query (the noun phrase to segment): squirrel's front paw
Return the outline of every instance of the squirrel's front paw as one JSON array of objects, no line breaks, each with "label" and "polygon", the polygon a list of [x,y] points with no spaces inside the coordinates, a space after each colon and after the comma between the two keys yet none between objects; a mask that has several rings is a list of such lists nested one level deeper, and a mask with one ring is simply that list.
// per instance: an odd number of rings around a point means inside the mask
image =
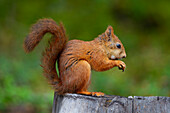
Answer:
[{"label": "squirrel's front paw", "polygon": [[126,69],[126,64],[122,61],[121,61],[118,66],[119,70],[122,70],[124,73],[125,67]]}]

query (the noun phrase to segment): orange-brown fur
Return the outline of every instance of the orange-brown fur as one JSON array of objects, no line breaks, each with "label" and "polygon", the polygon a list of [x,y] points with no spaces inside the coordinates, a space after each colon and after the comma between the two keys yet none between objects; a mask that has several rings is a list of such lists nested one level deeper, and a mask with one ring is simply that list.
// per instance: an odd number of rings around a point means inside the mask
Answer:
[{"label": "orange-brown fur", "polygon": [[[33,26],[31,31],[25,40],[24,45],[25,51],[28,52],[32,51],[34,48],[40,41],[44,35],[48,32],[52,34],[53,36],[50,42],[49,47],[48,46],[43,54],[42,65],[45,76],[58,94],[71,93],[78,93],[82,94],[102,96],[104,94],[100,92],[88,92],[87,90],[90,83],[91,75],[91,69],[98,71],[104,71],[112,68],[116,66],[120,69],[124,71],[125,67],[126,67],[125,63],[119,60],[115,60],[126,57],[125,50],[120,40],[115,36],[113,32],[113,27],[109,26],[104,33],[100,35],[92,41],[71,40],[67,42],[67,39],[64,28],[62,24],[57,25],[54,20],[50,19],[41,19],[35,24]],[[57,60],[59,72],[59,76],[57,75],[56,68],[56,62]],[[121,48],[118,48],[116,44],[120,44]]]}]

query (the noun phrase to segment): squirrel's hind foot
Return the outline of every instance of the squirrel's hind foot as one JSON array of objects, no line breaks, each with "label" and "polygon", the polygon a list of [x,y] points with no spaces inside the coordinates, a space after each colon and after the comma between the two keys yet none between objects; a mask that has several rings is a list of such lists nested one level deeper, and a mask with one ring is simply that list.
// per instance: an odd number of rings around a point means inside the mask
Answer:
[{"label": "squirrel's hind foot", "polygon": [[80,91],[82,92],[77,92],[77,94],[89,95],[94,96],[98,96],[96,97],[102,96],[106,95],[105,94],[101,92],[92,92],[84,91]]}]

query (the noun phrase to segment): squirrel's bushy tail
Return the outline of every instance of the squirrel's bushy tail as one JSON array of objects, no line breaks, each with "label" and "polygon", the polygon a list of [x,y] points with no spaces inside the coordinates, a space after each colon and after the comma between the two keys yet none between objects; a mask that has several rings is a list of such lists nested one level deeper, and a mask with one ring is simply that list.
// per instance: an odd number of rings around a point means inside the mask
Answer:
[{"label": "squirrel's bushy tail", "polygon": [[48,80],[48,82],[56,88],[57,86],[61,84],[60,81],[60,80],[57,74],[56,67],[56,62],[58,58],[58,56],[64,47],[66,43],[67,39],[63,25],[60,23],[58,26],[55,21],[51,19],[40,19],[37,23],[32,26],[31,31],[29,34],[26,38],[24,44],[24,48],[27,53],[32,51],[35,47],[41,40],[44,35],[49,32],[50,33],[53,35],[50,41],[49,46],[43,53],[42,63],[41,66],[43,67],[44,75]]}]

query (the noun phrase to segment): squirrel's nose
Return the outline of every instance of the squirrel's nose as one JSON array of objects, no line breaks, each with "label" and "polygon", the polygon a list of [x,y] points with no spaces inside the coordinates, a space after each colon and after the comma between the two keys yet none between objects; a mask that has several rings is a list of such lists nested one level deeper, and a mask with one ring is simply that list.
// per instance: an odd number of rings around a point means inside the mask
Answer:
[{"label": "squirrel's nose", "polygon": [[126,58],[126,55],[125,55],[121,58]]}]

